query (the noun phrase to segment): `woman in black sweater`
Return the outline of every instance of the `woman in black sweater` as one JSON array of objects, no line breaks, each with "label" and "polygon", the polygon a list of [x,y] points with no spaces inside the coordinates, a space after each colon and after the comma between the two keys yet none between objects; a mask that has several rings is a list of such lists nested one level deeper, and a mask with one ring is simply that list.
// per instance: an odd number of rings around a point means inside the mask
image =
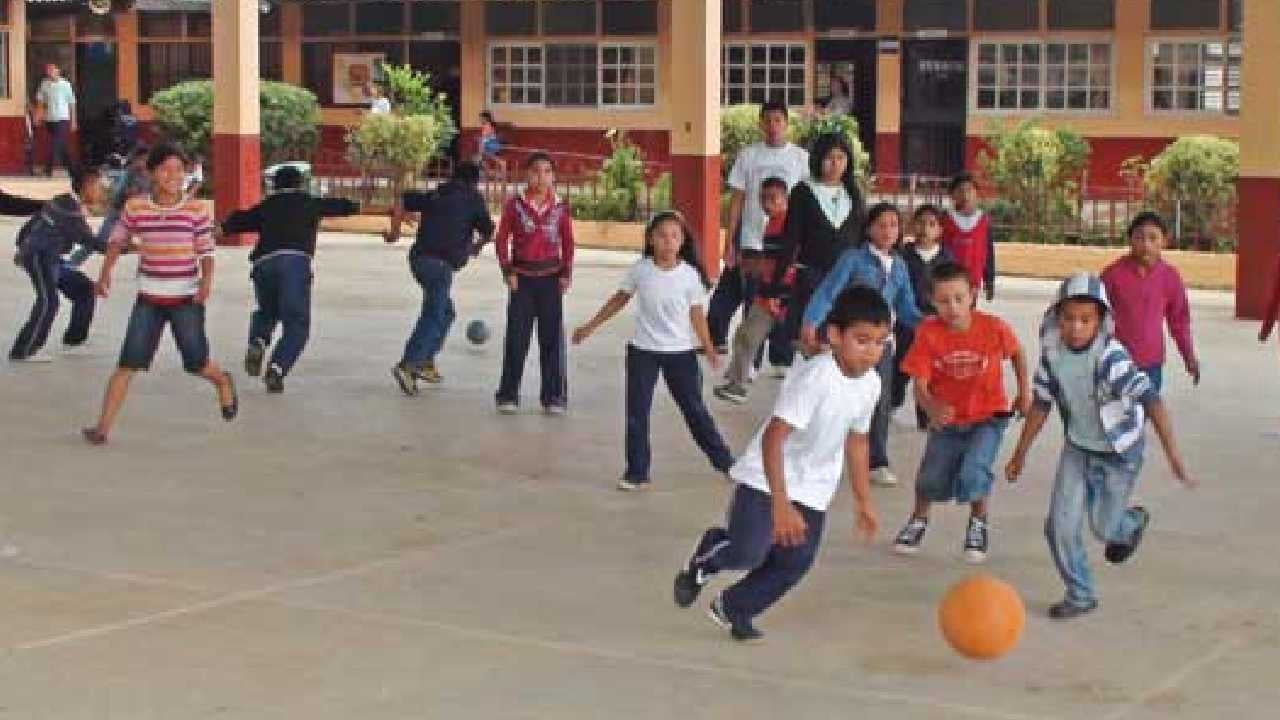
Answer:
[{"label": "woman in black sweater", "polygon": [[787,218],[783,233],[783,248],[773,284],[778,286],[789,266],[796,267],[796,279],[786,320],[788,338],[793,342],[798,338],[801,317],[812,293],[835,264],[841,253],[861,242],[861,231],[866,213],[864,199],[854,179],[854,158],[852,150],[843,134],[831,133],[817,136],[810,150],[810,178],[795,185],[790,194]]}]

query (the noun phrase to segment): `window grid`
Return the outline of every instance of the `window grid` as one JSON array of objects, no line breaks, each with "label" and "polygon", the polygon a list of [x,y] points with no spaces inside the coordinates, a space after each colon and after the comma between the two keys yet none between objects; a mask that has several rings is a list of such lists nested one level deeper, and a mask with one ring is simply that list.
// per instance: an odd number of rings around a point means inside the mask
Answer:
[{"label": "window grid", "polygon": [[653,106],[656,102],[656,51],[653,46],[608,44],[601,47],[600,78],[600,100],[602,106]]},{"label": "window grid", "polygon": [[976,43],[974,108],[979,111],[1008,113],[1042,110],[1064,112],[1105,112],[1111,109],[1112,81],[1112,47],[1110,42],[1051,40],[1010,40],[1001,42],[981,41]]},{"label": "window grid", "polygon": [[488,97],[490,105],[559,106],[615,108],[649,108],[657,103],[657,48],[651,44],[611,43],[594,44],[586,43],[507,44],[492,45],[489,50],[489,82]]},{"label": "window grid", "polygon": [[1239,114],[1241,103],[1241,71],[1242,49],[1240,38],[1235,37],[1224,39],[1172,40],[1152,42],[1150,46],[1150,86],[1149,99],[1150,109],[1155,112],[1178,112]]},{"label": "window grid", "polygon": [[597,45],[592,44],[547,44],[545,50],[544,98],[547,106],[594,107],[598,105],[598,79],[599,57]]},{"label": "window grid", "polygon": [[543,49],[542,45],[517,44],[492,45],[489,54],[489,101],[495,105],[543,105]]},{"label": "window grid", "polygon": [[722,48],[722,77],[721,100],[723,106],[745,103],[761,104],[772,101],[781,101],[793,107],[803,107],[806,101],[807,79],[807,46],[802,43],[758,43],[752,44],[726,43]]}]

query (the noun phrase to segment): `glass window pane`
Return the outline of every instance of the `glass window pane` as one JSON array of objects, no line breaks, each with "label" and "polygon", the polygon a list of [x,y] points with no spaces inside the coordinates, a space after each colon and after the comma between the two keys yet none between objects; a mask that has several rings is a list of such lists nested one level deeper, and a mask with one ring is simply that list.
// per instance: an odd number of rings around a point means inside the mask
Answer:
[{"label": "glass window pane", "polygon": [[356,20],[356,34],[402,34],[405,28],[404,4],[399,2],[361,2],[355,4]]},{"label": "glass window pane", "polygon": [[537,34],[536,4],[530,0],[485,0],[485,29],[490,35],[503,36],[528,36]]},{"label": "glass window pane", "polygon": [[[742,31],[744,22],[741,0],[722,0],[722,31],[726,33],[734,33]],[[731,98],[729,102],[734,105],[743,101],[735,100]]]},{"label": "glass window pane", "polygon": [[1150,22],[1152,29],[1216,29],[1220,26],[1222,0],[1151,0],[1150,9],[1151,13]]},{"label": "glass window pane", "polygon": [[607,35],[657,35],[657,0],[604,0],[602,30]]},{"label": "glass window pane", "polygon": [[598,4],[593,0],[551,0],[542,2],[542,29],[546,35],[595,35],[597,31],[596,9]]},{"label": "glass window pane", "polygon": [[[174,12],[149,13],[139,13],[138,18],[140,36],[149,38],[156,37],[164,37],[168,38],[181,37],[183,33],[182,26],[182,14]],[[60,18],[64,27],[66,26],[66,18]],[[33,26],[31,31],[36,32],[37,28]]]},{"label": "glass window pane", "polygon": [[752,32],[796,32],[805,30],[804,17],[804,0],[750,0],[750,24]]},{"label": "glass window pane", "polygon": [[1039,107],[1040,93],[1038,90],[1022,90],[1020,98],[1021,108],[1026,109],[1035,109]]},{"label": "glass window pane", "polygon": [[979,45],[978,56],[978,62],[991,64],[997,62],[997,45],[989,43],[983,43]]},{"label": "glass window pane", "polygon": [[870,32],[876,30],[876,12],[877,0],[814,0],[813,6],[815,30],[820,32],[833,29],[856,29]]},{"label": "glass window pane", "polygon": [[978,30],[1004,31],[1039,30],[1039,0],[974,0],[974,27]]},{"label": "glass window pane", "polygon": [[1099,110],[1104,110],[1109,109],[1109,91],[1095,91],[1090,93],[1089,101],[1090,109]]},{"label": "glass window pane", "polygon": [[1066,58],[1066,45],[1061,43],[1051,43],[1046,46],[1046,61],[1050,63],[1061,64],[1065,62]]},{"label": "glass window pane", "polygon": [[413,33],[424,33],[441,32],[453,34],[460,32],[460,0],[434,0],[410,2],[411,14],[411,25]]},{"label": "glass window pane", "polygon": [[[349,3],[312,2],[304,4],[302,8],[303,16],[303,35],[308,36],[348,35],[351,30],[351,8]],[[146,17],[145,13],[140,17]]]},{"label": "glass window pane", "polygon": [[905,29],[909,31],[932,29],[944,29],[962,32],[968,30],[968,12],[967,3],[953,0],[905,0],[903,14]]},{"label": "glass window pane", "polygon": [[1046,95],[1046,107],[1053,109],[1065,109],[1065,92],[1060,90],[1050,90]]},{"label": "glass window pane", "polygon": [[1115,0],[1049,0],[1046,21],[1050,30],[1113,30],[1115,22]]},{"label": "glass window pane", "polygon": [[995,96],[996,94],[994,90],[979,90],[977,97],[977,103],[979,108],[984,109],[993,109],[995,106]]}]

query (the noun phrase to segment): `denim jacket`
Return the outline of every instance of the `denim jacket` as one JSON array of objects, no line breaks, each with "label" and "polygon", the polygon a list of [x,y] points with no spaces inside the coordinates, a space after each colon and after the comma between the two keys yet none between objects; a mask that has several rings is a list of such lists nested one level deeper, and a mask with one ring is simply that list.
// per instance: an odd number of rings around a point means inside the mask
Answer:
[{"label": "denim jacket", "polygon": [[914,294],[909,274],[903,259],[895,252],[892,256],[891,269],[887,274],[881,261],[873,252],[868,243],[843,252],[832,269],[815,290],[805,310],[803,318],[805,324],[818,327],[825,321],[840,293],[849,286],[859,284],[879,290],[895,315],[895,321],[913,329],[922,319]]}]

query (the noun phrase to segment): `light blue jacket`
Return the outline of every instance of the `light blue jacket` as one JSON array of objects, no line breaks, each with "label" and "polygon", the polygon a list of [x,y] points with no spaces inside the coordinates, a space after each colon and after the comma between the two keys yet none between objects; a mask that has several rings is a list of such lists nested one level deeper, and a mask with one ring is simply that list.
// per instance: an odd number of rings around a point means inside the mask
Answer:
[{"label": "light blue jacket", "polygon": [[906,264],[896,252],[892,255],[891,269],[887,274],[882,263],[867,243],[843,252],[832,269],[815,290],[804,312],[803,322],[817,328],[824,323],[832,308],[836,299],[847,287],[858,284],[879,290],[894,314],[896,321],[913,329],[922,319],[913,291]]}]

